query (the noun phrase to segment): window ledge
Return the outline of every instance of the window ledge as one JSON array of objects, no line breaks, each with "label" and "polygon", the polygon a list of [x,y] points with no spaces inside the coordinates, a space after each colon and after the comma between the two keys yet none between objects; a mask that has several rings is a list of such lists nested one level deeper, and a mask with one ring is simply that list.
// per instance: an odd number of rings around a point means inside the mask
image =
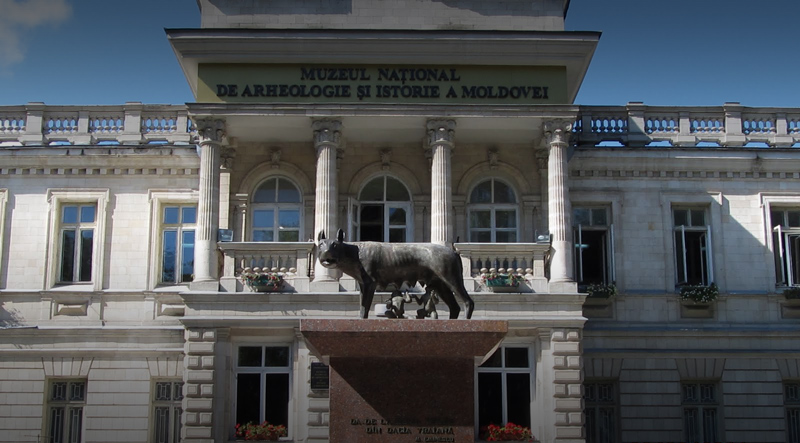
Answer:
[{"label": "window ledge", "polygon": [[49,289],[50,292],[95,292],[94,285],[90,282],[82,284],[59,284]]}]

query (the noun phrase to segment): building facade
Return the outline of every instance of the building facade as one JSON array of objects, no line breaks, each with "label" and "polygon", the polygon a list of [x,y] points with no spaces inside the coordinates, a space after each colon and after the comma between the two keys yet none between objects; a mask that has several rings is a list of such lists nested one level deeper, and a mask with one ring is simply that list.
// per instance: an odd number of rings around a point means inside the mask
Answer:
[{"label": "building facade", "polygon": [[[203,442],[236,440],[236,424],[265,421],[286,426],[287,441],[328,442],[329,393],[315,376],[320,367],[297,330],[302,318],[357,318],[358,282],[317,263],[314,238],[343,231],[348,241],[429,242],[453,245],[463,258],[465,283],[477,306],[473,318],[508,320],[510,332],[498,350],[475,371],[476,438],[485,424],[512,422],[527,426],[540,442],[800,441],[800,359],[798,355],[800,254],[800,108],[748,108],[732,102],[717,107],[583,106],[573,103],[600,37],[599,33],[563,31],[569,1],[359,0],[330,2],[199,0],[201,28],[166,31],[196,100],[185,105],[51,106],[36,102],[0,109],[0,441],[100,442]],[[370,317],[382,316],[388,292],[381,292]]]}]

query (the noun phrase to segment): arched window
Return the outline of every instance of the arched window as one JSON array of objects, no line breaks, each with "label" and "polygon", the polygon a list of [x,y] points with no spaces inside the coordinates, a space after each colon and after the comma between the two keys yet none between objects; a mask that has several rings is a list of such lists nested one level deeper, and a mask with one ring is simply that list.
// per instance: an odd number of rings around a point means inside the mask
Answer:
[{"label": "arched window", "polygon": [[302,206],[301,201],[301,194],[297,186],[287,179],[280,177],[274,177],[266,180],[255,191],[252,198],[251,241],[266,241],[297,242],[300,238]]},{"label": "arched window", "polygon": [[411,240],[412,231],[411,226],[411,200],[409,191],[404,184],[395,178],[387,175],[382,175],[367,182],[360,192],[358,200],[352,201],[349,209],[353,237],[360,241],[397,242],[406,242]]},{"label": "arched window", "polygon": [[492,178],[481,182],[475,186],[470,194],[468,210],[469,224],[469,238],[471,242],[490,243],[488,242],[508,243],[517,242],[518,236],[518,205],[515,192],[511,187],[499,180]]}]

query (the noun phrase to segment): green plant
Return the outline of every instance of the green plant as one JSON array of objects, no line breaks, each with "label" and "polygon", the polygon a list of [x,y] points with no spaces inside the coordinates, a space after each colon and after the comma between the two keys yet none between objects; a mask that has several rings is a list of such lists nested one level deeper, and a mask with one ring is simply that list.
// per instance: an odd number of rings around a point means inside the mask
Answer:
[{"label": "green plant", "polygon": [[530,428],[522,426],[509,422],[504,426],[500,426],[491,424],[481,429],[481,439],[488,441],[534,441],[534,436],[533,436]]},{"label": "green plant", "polygon": [[259,273],[252,271],[244,271],[241,275],[242,280],[246,285],[252,289],[261,288],[265,288],[269,291],[275,291],[280,290],[283,285],[283,276],[277,273]]},{"label": "green plant", "polygon": [[251,422],[243,425],[237,423],[235,427],[235,437],[251,441],[277,441],[279,438],[287,435],[287,431],[285,425],[274,425],[265,421],[260,424],[255,424]]},{"label": "green plant", "polygon": [[687,301],[691,301],[695,303],[708,303],[714,301],[720,293],[715,283],[711,283],[709,286],[701,285],[685,285],[680,287],[680,292],[679,294],[681,299]]},{"label": "green plant", "polygon": [[783,290],[783,294],[784,296],[787,300],[800,299],[800,287],[790,287]]},{"label": "green plant", "polygon": [[615,285],[616,284],[612,283],[608,285],[598,284],[590,284],[585,290],[590,298],[609,298],[614,296],[618,293]]},{"label": "green plant", "polygon": [[493,273],[483,274],[482,276],[482,280],[485,285],[491,287],[518,287],[520,283],[521,277],[517,275],[513,274],[502,274],[494,272]]}]

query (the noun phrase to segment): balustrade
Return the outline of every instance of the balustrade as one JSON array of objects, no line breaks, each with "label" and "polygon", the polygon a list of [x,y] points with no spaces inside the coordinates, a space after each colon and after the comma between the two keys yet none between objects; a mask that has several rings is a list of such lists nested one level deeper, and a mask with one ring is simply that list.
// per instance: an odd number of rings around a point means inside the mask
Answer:
[{"label": "balustrade", "polygon": [[[267,272],[280,274],[289,285],[299,289],[306,289],[308,279],[312,276],[313,260],[312,251],[314,247],[314,242],[220,242],[218,245],[223,254],[223,274],[221,278],[221,284],[228,292],[235,292],[242,289],[241,276],[243,272],[263,273]],[[303,280],[306,284],[296,284],[298,280]]]}]

